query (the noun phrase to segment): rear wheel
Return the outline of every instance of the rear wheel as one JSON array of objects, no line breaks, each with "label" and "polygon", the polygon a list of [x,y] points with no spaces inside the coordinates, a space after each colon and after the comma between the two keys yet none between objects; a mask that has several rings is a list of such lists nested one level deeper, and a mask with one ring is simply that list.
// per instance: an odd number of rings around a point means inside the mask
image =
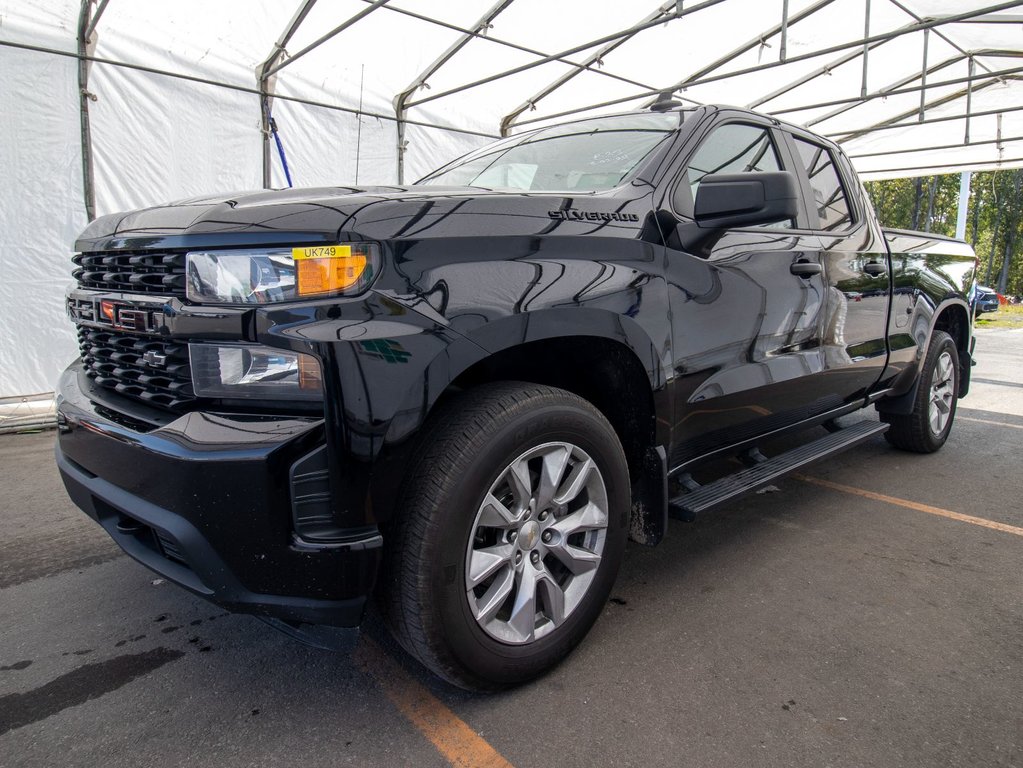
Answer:
[{"label": "rear wheel", "polygon": [[912,411],[908,414],[881,414],[881,418],[891,425],[885,437],[891,444],[904,450],[925,453],[934,452],[941,448],[947,439],[953,425],[959,389],[960,373],[959,360],[955,343],[945,331],[935,331],[933,335],[920,371],[920,379]]},{"label": "rear wheel", "polygon": [[483,690],[507,687],[536,677],[557,663],[582,639],[604,606],[624,551],[630,502],[628,466],[614,430],[593,406],[569,392],[539,385],[502,383],[476,388],[453,398],[431,419],[410,467],[389,539],[381,597],[388,624],[401,644],[434,672],[460,687]]}]

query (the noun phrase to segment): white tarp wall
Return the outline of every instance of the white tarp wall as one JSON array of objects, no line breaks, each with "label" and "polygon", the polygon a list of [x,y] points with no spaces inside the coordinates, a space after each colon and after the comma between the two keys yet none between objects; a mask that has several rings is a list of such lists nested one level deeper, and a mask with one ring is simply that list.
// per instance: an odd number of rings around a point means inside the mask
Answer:
[{"label": "white tarp wall", "polygon": [[[272,108],[296,186],[395,184],[399,178],[394,96],[415,85],[444,52],[454,51],[408,98],[404,179],[408,182],[499,134],[574,116],[641,108],[661,89],[693,102],[748,105],[840,140],[862,173],[873,178],[1023,165],[1023,3],[986,0],[647,0],[625,4],[604,0],[318,0],[286,45],[285,67],[275,76]],[[256,72],[304,0],[92,0],[98,21],[88,86],[97,215],[199,195],[262,187],[263,132]],[[76,354],[74,331],[62,308],[75,235],[85,226],[76,38],[81,0],[0,0],[0,332],[0,398],[52,391],[57,374]],[[363,17],[316,48],[304,50],[359,13]],[[271,185],[286,186],[281,164],[273,149]],[[973,14],[924,32],[933,19]],[[466,84],[496,76],[493,80],[462,91]]]},{"label": "white tarp wall", "polygon": [[[70,243],[87,222],[83,204],[76,60],[0,47],[0,176],[4,181],[0,197],[0,397],[50,392],[60,368],[77,355],[73,329],[63,315],[63,291],[69,280]],[[35,39],[71,50],[75,45],[73,37],[60,36],[57,29],[25,29]],[[14,33],[6,16],[0,32],[6,39]]]}]

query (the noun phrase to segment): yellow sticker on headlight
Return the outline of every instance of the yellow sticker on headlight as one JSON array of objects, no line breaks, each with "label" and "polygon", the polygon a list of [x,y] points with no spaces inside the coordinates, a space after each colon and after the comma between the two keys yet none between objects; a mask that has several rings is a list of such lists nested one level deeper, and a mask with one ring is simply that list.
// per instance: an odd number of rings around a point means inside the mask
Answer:
[{"label": "yellow sticker on headlight", "polygon": [[352,249],[351,245],[334,244],[308,247],[292,248],[292,258],[296,261],[307,259],[320,259],[343,258],[351,256]]},{"label": "yellow sticker on headlight", "polygon": [[293,259],[296,265],[297,279],[297,292],[299,296],[306,296],[341,292],[357,283],[367,267],[367,256],[361,253],[353,254],[351,245],[336,244],[296,248],[292,248]]}]

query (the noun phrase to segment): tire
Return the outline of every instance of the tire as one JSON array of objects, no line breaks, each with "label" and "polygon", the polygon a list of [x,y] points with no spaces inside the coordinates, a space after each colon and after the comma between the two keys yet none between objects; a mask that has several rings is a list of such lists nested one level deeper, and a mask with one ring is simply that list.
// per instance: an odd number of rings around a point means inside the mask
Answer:
[{"label": "tire", "polygon": [[[432,415],[413,453],[392,523],[387,529],[384,568],[378,596],[386,623],[401,645],[434,673],[462,689],[486,691],[503,689],[536,678],[560,662],[587,633],[605,605],[624,553],[630,509],[629,471],[622,447],[611,425],[590,403],[566,391],[514,381],[480,386],[454,396]],[[544,467],[552,476],[560,466],[564,471],[562,483],[540,483]]]},{"label": "tire", "polygon": [[960,375],[960,364],[955,342],[945,331],[935,330],[920,370],[920,376],[912,411],[908,414],[881,413],[881,418],[891,425],[885,436],[889,443],[900,449],[920,453],[931,453],[940,449],[946,441],[953,425],[959,391]]}]

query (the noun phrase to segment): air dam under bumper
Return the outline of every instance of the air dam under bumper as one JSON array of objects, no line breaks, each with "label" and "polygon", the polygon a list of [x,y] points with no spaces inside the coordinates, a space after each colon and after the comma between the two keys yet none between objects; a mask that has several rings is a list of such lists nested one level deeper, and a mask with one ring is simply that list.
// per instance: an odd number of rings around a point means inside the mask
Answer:
[{"label": "air dam under bumper", "polygon": [[64,372],[58,388],[58,418],[57,465],[71,499],[102,526],[126,553],[162,576],[227,609],[290,621],[348,627],[359,624],[379,567],[382,540],[376,529],[353,531],[350,539],[327,545],[310,545],[296,538],[292,527],[288,472],[293,462],[323,443],[322,419],[191,412],[149,431],[130,428],[128,422],[92,402],[84,390],[89,384],[77,363]]}]

